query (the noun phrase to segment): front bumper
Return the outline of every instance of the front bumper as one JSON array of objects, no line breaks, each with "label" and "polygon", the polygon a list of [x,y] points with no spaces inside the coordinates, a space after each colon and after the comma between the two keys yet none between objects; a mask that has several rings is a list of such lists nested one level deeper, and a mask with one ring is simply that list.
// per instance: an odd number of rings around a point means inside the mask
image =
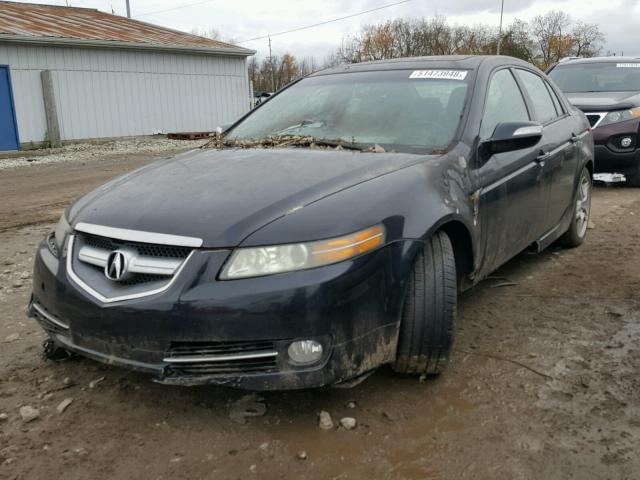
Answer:
[{"label": "front bumper", "polygon": [[603,145],[595,145],[594,151],[595,155],[595,173],[621,173],[627,175],[640,175],[640,149],[630,152],[615,152]]},{"label": "front bumper", "polygon": [[[595,147],[595,173],[621,173],[629,175],[640,175],[640,120],[632,120],[595,128],[593,131]],[[632,142],[629,148],[623,148],[620,144],[621,138],[630,138]]]},{"label": "front bumper", "polygon": [[[181,385],[218,384],[254,390],[274,390],[316,387],[343,382],[394,360],[405,280],[411,264],[409,260],[422,245],[417,241],[401,241],[350,261],[310,270],[235,281],[219,281],[215,278],[229,251],[196,251],[169,289],[157,295],[109,304],[102,303],[78,287],[67,275],[64,258],[58,261],[44,242],[40,245],[35,262],[33,298],[29,311],[58,345],[84,356],[106,363],[151,373],[158,382]],[[323,344],[323,357],[311,366],[295,366],[288,358],[287,349],[291,341],[311,338]],[[176,353],[211,357],[210,353],[221,354],[227,361],[199,362],[175,364],[172,360]],[[255,352],[272,352],[268,357],[254,357]],[[240,359],[244,351],[247,361]]]}]

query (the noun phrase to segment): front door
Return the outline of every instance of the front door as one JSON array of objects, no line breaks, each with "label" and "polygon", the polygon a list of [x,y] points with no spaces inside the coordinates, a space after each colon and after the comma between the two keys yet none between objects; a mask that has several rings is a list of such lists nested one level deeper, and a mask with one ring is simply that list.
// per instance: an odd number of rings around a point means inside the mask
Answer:
[{"label": "front door", "polygon": [[0,65],[0,151],[15,150],[19,150],[19,142],[13,98],[10,76],[10,71],[8,66],[4,65]]},{"label": "front door", "polygon": [[[540,146],[536,145],[525,149],[495,154],[481,163],[476,170],[479,219],[483,239],[485,264],[481,267],[483,272],[489,272],[496,268],[531,244],[544,232],[548,192],[544,185],[544,163],[540,161]],[[531,117],[525,101],[510,69],[502,69],[494,73],[490,81],[479,137],[483,140],[489,139],[497,125],[504,122],[530,121]]]}]

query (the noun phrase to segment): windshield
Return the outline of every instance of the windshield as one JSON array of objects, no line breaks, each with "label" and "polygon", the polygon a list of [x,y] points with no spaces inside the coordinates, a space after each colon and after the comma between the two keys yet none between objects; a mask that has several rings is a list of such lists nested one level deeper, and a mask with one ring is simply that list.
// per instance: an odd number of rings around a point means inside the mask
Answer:
[{"label": "windshield", "polygon": [[453,139],[463,111],[469,79],[466,70],[401,70],[336,74],[306,78],[269,100],[229,132],[226,137],[233,141],[259,140],[283,136],[306,136],[314,139],[363,146],[379,145],[387,151],[421,153],[447,147]]},{"label": "windshield", "polygon": [[609,62],[605,63],[596,63],[569,65],[559,65],[548,74],[565,93],[603,92],[634,91],[640,91],[640,63],[618,63]]}]

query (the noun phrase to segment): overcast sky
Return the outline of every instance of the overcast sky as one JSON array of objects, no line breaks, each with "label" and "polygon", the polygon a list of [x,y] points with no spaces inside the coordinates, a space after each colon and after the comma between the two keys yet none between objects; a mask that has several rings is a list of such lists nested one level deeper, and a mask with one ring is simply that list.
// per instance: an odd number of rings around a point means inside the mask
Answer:
[{"label": "overcast sky", "polygon": [[[325,21],[394,3],[398,0],[130,0],[133,18],[184,31],[215,28],[226,38],[237,42]],[[337,47],[343,38],[358,31],[362,25],[382,22],[388,19],[443,15],[452,23],[467,24],[484,23],[498,28],[500,0],[413,0],[406,3],[352,18],[297,32],[272,37],[274,54],[280,54],[288,51],[297,56],[314,56],[320,60]],[[604,51],[611,50],[619,55],[623,50],[625,55],[640,55],[638,28],[640,21],[640,0],[505,0],[505,24],[516,18],[526,20],[553,9],[561,9],[576,19],[598,24],[608,38]],[[125,0],[68,0],[73,6],[97,8],[109,12],[113,8],[117,14],[125,14]],[[258,52],[259,57],[268,54],[267,39],[239,43]],[[65,4],[65,0],[30,0],[31,3]]]}]

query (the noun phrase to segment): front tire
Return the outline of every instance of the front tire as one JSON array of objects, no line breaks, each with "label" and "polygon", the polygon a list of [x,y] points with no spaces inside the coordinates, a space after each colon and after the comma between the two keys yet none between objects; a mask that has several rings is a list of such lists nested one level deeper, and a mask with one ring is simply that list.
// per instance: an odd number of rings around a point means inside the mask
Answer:
[{"label": "front tire", "polygon": [[591,200],[592,180],[588,169],[584,168],[581,174],[578,186],[573,214],[570,226],[566,233],[560,239],[561,245],[566,247],[573,248],[581,245],[586,237],[590,217],[591,207]]},{"label": "front tire", "polygon": [[453,341],[453,328],[457,305],[457,282],[455,258],[451,242],[446,233],[441,231],[435,234],[427,243],[416,259],[408,285],[400,327],[396,359],[393,368],[396,372],[407,374],[439,374],[445,367]]}]

